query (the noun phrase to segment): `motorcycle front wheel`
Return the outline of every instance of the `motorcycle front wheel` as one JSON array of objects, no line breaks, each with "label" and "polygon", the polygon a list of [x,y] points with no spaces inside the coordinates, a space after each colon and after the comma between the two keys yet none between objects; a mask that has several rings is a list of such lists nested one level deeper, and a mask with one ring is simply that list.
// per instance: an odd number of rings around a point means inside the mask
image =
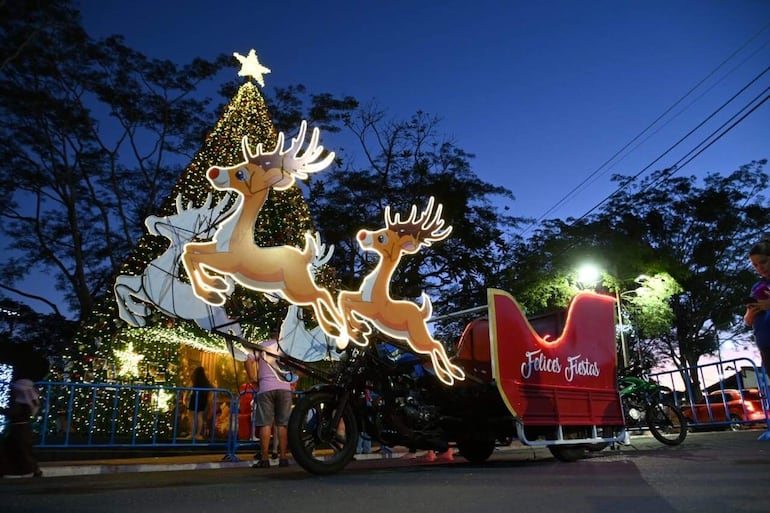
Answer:
[{"label": "motorcycle front wheel", "polygon": [[682,443],[687,435],[688,427],[687,421],[684,415],[679,408],[672,404],[666,403],[658,403],[649,405],[646,412],[646,421],[653,436],[660,442],[666,445],[674,446]]},{"label": "motorcycle front wheel", "polygon": [[334,394],[326,392],[310,392],[301,397],[293,409],[288,426],[288,445],[294,460],[302,467],[309,472],[320,475],[332,474],[341,470],[353,459],[359,434],[355,416],[349,404],[344,407],[340,421],[335,423],[333,419],[338,406]]}]

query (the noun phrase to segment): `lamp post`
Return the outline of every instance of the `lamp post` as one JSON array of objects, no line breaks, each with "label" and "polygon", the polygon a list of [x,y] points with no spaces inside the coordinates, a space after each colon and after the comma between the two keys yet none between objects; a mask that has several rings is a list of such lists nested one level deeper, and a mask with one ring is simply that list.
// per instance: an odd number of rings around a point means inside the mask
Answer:
[{"label": "lamp post", "polygon": [[621,347],[623,362],[623,368],[628,367],[628,359],[629,361],[627,344],[625,339],[623,322],[622,317],[621,296],[619,292],[619,288],[617,286],[615,290],[617,311],[618,322],[620,337]]}]

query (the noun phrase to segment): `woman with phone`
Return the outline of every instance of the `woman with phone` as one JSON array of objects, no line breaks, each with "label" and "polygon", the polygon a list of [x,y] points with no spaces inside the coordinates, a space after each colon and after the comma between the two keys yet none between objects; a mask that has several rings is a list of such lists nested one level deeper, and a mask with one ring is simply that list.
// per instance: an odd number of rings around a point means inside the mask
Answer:
[{"label": "woman with phone", "polygon": [[760,276],[760,280],[753,285],[750,296],[746,298],[746,312],[744,316],[744,321],[747,325],[752,326],[755,340],[761,356],[763,368],[767,376],[770,365],[770,316],[768,312],[770,308],[770,237],[766,237],[752,247],[749,253],[749,258],[754,268]]}]

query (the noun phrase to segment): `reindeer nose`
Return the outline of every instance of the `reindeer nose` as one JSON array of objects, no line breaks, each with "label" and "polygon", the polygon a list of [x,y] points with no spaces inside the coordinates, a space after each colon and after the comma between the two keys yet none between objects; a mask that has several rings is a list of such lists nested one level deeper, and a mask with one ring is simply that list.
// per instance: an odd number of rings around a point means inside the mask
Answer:
[{"label": "reindeer nose", "polygon": [[357,235],[357,238],[362,241],[366,238],[367,234],[365,231],[359,231]]},{"label": "reindeer nose", "polygon": [[208,174],[210,178],[215,180],[218,176],[220,172],[220,170],[219,169],[214,167],[215,168],[211,168],[208,172]]}]

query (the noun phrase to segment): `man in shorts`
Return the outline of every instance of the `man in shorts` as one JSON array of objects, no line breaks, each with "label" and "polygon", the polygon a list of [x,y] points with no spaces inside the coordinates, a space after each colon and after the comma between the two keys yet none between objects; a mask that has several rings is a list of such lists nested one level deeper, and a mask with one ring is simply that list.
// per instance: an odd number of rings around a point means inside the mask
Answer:
[{"label": "man in shorts", "polygon": [[279,352],[278,340],[280,328],[273,328],[268,339],[259,344],[269,352],[257,351],[249,357],[246,363],[248,376],[253,379],[252,373],[256,373],[258,384],[258,392],[256,396],[256,424],[259,429],[260,437],[260,456],[251,467],[256,468],[270,468],[269,450],[272,425],[276,426],[279,450],[279,467],[288,466],[287,447],[288,440],[287,427],[292,405],[292,388],[291,384],[280,371],[273,355]]}]

